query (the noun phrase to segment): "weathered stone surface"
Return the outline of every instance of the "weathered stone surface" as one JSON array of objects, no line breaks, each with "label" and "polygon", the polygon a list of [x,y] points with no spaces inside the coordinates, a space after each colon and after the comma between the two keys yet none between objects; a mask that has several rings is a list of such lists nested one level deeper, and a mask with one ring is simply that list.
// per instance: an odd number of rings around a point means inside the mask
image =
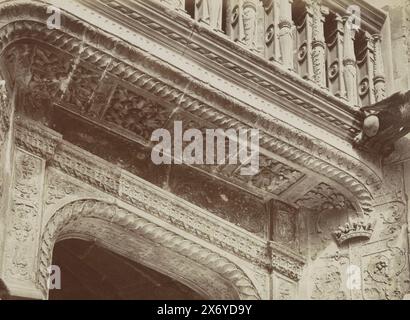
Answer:
[{"label": "weathered stone surface", "polygon": [[[360,30],[353,30],[344,8],[331,1],[316,2],[268,1],[229,1],[226,13],[219,1],[201,1],[191,6],[186,1],[135,1],[131,7],[124,0],[75,1],[59,2],[63,16],[61,29],[47,28],[47,9],[43,2],[22,1],[0,3],[0,36],[0,153],[1,157],[0,276],[11,296],[40,299],[48,298],[47,282],[54,244],[62,239],[78,237],[96,241],[105,248],[168,275],[202,295],[214,299],[402,299],[409,290],[408,239],[408,156],[405,143],[384,162],[381,153],[368,153],[352,148],[353,137],[361,130],[358,106],[382,100],[394,87],[387,76],[393,65],[384,38],[386,13],[369,5],[363,6],[363,23]],[[151,158],[151,133],[157,129],[172,129],[175,121],[181,121],[183,129],[260,130],[259,168],[254,175],[245,176],[240,173],[243,164],[155,165]],[[396,79],[407,78],[401,72]]]}]

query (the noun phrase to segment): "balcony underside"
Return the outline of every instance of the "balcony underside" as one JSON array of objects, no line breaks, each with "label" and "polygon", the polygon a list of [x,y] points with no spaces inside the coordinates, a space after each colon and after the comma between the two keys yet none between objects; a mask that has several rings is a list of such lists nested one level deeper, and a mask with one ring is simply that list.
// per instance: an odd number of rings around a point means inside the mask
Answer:
[{"label": "balcony underside", "polygon": [[[180,196],[205,208],[210,203],[220,203],[220,207],[210,211],[220,215],[227,211],[224,203],[241,195],[243,200],[229,207],[232,212],[240,210],[255,215],[255,211],[263,212],[264,204],[271,199],[280,200],[292,206],[318,210],[330,204],[336,208],[351,209],[359,213],[369,213],[381,183],[379,161],[359,153],[343,142],[344,150],[331,142],[343,141],[328,129],[332,126],[325,123],[319,130],[314,124],[298,126],[298,122],[305,124],[300,111],[292,116],[292,124],[286,123],[271,113],[264,112],[227,94],[124,41],[75,18],[65,12],[63,30],[49,30],[43,23],[46,19],[46,6],[29,2],[3,6],[1,10],[8,19],[2,25],[1,61],[3,69],[10,71],[3,75],[10,87],[18,86],[17,114],[38,121],[63,134],[64,139]],[[150,158],[151,147],[150,136],[155,129],[166,128],[172,131],[173,121],[181,121],[192,128],[250,129],[257,128],[261,133],[261,161],[260,172],[252,177],[239,175],[240,165],[195,166],[154,166]],[[289,113],[298,104],[310,103],[307,96],[289,98],[291,88],[303,92],[303,87],[297,84],[272,96],[272,105]],[[250,225],[242,226],[259,235],[265,231]],[[354,114],[339,109],[339,113],[356,122]],[[306,111],[307,119],[322,117],[322,113],[316,116]],[[325,99],[317,95],[314,99],[326,106]],[[204,189],[201,197],[193,196],[199,189]],[[317,137],[320,129],[322,138]],[[219,190],[229,190],[224,194]],[[322,135],[328,130],[328,136]]]}]

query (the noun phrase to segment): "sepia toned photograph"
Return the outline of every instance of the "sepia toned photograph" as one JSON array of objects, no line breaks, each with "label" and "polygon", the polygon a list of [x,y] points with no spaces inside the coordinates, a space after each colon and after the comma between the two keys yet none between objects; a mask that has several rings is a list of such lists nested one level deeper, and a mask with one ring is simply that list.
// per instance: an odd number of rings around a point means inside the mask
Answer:
[{"label": "sepia toned photograph", "polygon": [[[198,315],[251,316],[257,300],[410,300],[409,209],[410,185],[410,0],[0,0],[0,300],[110,300],[161,301],[154,315],[188,318]],[[211,300],[194,308],[183,302]]]}]

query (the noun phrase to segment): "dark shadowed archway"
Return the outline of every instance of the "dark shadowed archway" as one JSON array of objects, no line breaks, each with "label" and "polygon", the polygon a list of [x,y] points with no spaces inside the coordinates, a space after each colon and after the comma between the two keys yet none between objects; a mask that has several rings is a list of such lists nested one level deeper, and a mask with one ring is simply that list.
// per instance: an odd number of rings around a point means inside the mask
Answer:
[{"label": "dark shadowed archway", "polygon": [[74,239],[59,241],[54,247],[53,264],[61,268],[61,289],[50,290],[49,300],[105,300],[109,299],[122,300],[194,300],[205,299],[201,295],[183,284],[165,275],[106,249],[93,242]]}]

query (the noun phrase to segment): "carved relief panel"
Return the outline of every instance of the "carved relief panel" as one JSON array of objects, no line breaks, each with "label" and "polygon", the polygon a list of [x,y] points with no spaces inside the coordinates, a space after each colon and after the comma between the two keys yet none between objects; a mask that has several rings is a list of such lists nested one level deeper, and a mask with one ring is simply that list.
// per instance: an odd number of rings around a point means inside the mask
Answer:
[{"label": "carved relief panel", "polygon": [[272,240],[282,244],[293,249],[298,249],[298,217],[296,209],[282,202],[278,201],[271,201],[269,205],[270,207],[271,218],[272,228]]},{"label": "carved relief panel", "polygon": [[7,236],[5,246],[5,255],[3,264],[4,268],[5,278],[9,283],[24,283],[27,287],[32,287],[36,276],[35,272],[36,252],[40,235],[42,214],[42,200],[44,177],[44,160],[16,149],[14,165],[14,187],[12,191],[13,195],[11,209],[7,215]]}]

